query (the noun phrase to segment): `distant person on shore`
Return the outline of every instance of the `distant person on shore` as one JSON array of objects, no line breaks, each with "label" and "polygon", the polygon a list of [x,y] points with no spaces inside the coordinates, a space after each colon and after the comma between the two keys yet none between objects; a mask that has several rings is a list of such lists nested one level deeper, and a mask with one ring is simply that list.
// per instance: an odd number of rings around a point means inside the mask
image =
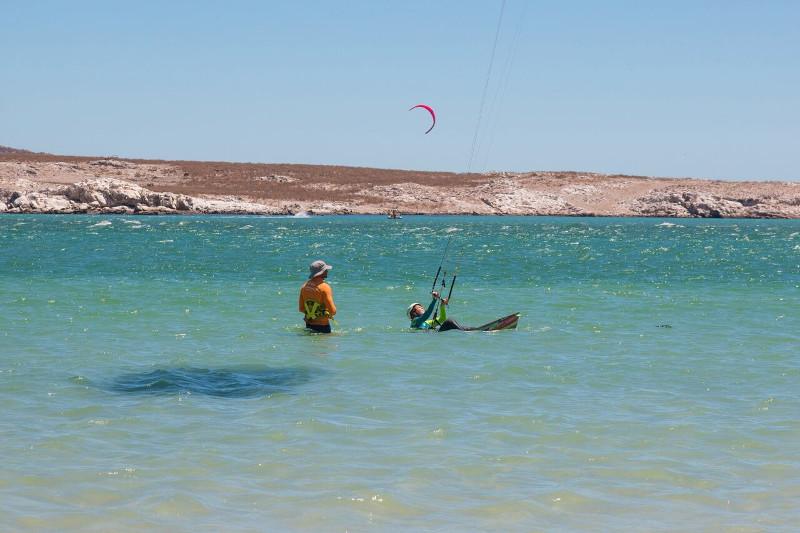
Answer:
[{"label": "distant person on shore", "polygon": [[[427,309],[423,307],[421,303],[416,302],[411,304],[407,310],[407,315],[411,322],[411,327],[415,329],[434,329],[440,331],[446,331],[454,329],[465,331],[469,331],[475,328],[461,326],[452,318],[448,318],[446,309],[449,303],[448,299],[440,299],[439,293],[434,291],[432,294],[433,298]],[[441,300],[441,304],[437,312],[439,314],[434,314],[437,300]],[[432,319],[430,315],[434,315]]]},{"label": "distant person on shore", "polygon": [[331,333],[330,321],[337,311],[333,300],[331,287],[325,281],[332,266],[328,265],[322,260],[311,262],[309,279],[300,290],[299,305],[300,312],[304,314],[304,319],[307,329],[320,333]]}]

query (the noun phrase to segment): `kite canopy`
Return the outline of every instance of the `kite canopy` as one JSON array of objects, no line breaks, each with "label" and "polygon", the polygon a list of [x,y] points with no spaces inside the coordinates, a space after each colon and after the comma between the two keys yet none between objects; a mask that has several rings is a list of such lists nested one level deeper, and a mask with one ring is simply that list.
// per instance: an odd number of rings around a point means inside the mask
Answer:
[{"label": "kite canopy", "polygon": [[430,128],[425,132],[426,134],[430,132],[433,128],[435,126],[436,120],[435,114],[432,108],[428,106],[423,104],[418,104],[420,105],[416,105],[409,109],[409,111],[410,111],[416,108],[422,108],[427,110],[430,114],[433,120],[433,122]]}]

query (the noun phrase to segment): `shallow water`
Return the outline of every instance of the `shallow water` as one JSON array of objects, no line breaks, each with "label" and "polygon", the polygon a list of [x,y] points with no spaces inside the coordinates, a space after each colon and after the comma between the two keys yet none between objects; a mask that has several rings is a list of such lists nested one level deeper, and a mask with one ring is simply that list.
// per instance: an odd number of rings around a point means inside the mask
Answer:
[{"label": "shallow water", "polygon": [[[0,219],[0,400],[0,437],[4,458],[0,484],[0,521],[5,529],[33,531],[433,531],[468,530],[791,531],[800,520],[800,399],[798,292],[800,288],[800,221],[446,217],[136,217],[2,215]],[[425,300],[450,236],[447,282],[459,265],[450,311],[462,324],[477,325],[515,311],[523,314],[517,331],[479,333],[410,331],[404,312],[410,301]],[[330,336],[304,333],[297,308],[297,293],[313,259],[329,262],[339,325]]]}]

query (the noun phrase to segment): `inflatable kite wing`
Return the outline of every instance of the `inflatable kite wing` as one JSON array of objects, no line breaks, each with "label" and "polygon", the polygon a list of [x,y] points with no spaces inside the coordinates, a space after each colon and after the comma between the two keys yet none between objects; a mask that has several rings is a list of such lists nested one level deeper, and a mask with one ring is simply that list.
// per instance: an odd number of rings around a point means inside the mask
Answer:
[{"label": "inflatable kite wing", "polygon": [[417,105],[416,105],[409,109],[409,111],[410,111],[416,108],[422,108],[427,110],[430,114],[432,118],[433,122],[430,128],[425,132],[426,134],[430,132],[433,128],[435,126],[436,120],[435,114],[432,108],[426,105],[421,104]]}]

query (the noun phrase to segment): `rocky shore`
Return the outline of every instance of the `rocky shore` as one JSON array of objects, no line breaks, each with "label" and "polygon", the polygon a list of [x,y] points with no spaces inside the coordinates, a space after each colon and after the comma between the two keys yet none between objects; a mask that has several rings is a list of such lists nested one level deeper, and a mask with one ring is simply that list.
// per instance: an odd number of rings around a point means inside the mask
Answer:
[{"label": "rocky shore", "polygon": [[800,218],[800,183],[715,181],[685,178],[662,178],[570,172],[491,172],[483,174],[461,174],[328,166],[139,160],[62,156],[18,152],[0,154],[0,213],[231,214],[384,214],[393,209],[403,214],[436,214],[570,216],[766,218]]}]

